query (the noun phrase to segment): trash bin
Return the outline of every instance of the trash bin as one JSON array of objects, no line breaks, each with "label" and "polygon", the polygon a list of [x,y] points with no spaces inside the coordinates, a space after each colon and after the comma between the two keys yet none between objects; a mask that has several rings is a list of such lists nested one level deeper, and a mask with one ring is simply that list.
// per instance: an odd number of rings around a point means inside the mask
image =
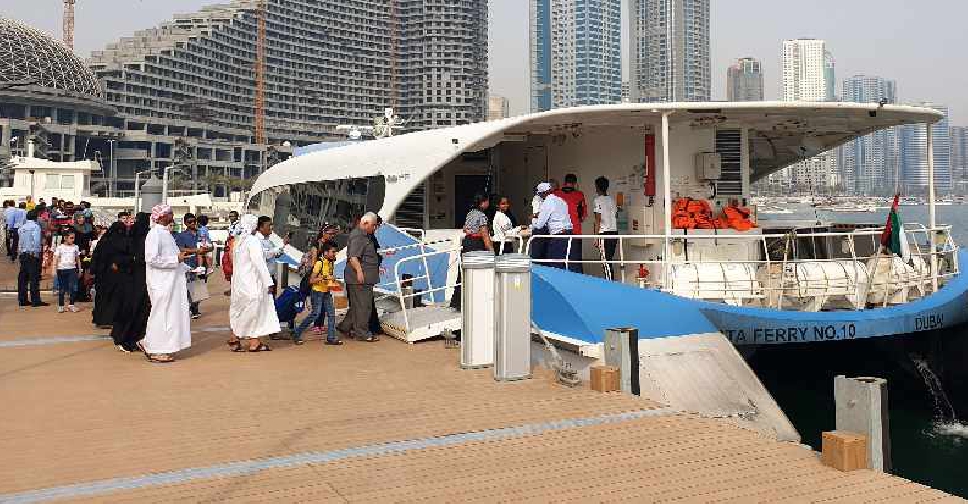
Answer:
[{"label": "trash bin", "polygon": [[461,295],[462,311],[461,354],[461,368],[470,369],[492,366],[494,362],[494,338],[495,334],[494,293],[495,284],[494,279],[495,256],[490,251],[476,251],[463,254],[461,266],[462,278]]},{"label": "trash bin", "polygon": [[495,319],[496,329],[494,378],[499,381],[506,381],[527,379],[531,377],[531,259],[526,255],[513,253],[499,256],[495,265]]}]

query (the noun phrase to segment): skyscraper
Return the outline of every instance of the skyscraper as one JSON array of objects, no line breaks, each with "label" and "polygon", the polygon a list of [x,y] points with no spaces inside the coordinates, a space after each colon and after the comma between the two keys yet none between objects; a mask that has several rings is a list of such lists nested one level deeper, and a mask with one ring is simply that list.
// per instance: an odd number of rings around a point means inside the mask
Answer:
[{"label": "skyscraper", "polygon": [[[487,108],[487,0],[398,0],[394,3],[357,0],[271,1],[266,2],[265,125],[267,140],[276,152],[334,137],[337,125],[368,125],[389,106],[407,121],[406,129],[424,129],[484,121]],[[252,0],[235,0],[177,17],[155,28],[139,31],[93,53],[87,65],[99,76],[105,100],[117,109],[116,127],[125,133],[115,146],[118,189],[132,190],[136,172],[165,167],[177,162],[176,152],[187,152],[195,179],[213,176],[229,181],[255,176],[273,154],[253,137],[257,14]]]},{"label": "skyscraper", "polygon": [[[900,126],[900,146],[902,181],[902,190],[907,193],[926,193],[928,184],[927,141],[927,129],[924,124],[912,124]],[[947,106],[928,103],[924,103],[917,106],[933,108],[943,113],[945,118],[931,126],[933,137],[934,178],[935,188],[938,194],[944,194],[950,192],[952,185],[951,154],[951,141],[948,117],[948,110]]]},{"label": "skyscraper", "polygon": [[487,119],[488,121],[501,119],[510,117],[509,104],[509,100],[503,96],[491,95],[488,99],[488,112]]},{"label": "skyscraper", "polygon": [[637,102],[709,101],[711,96],[710,27],[710,0],[629,0],[630,74],[630,101]]},{"label": "skyscraper", "polygon": [[727,69],[727,101],[764,101],[764,83],[761,61],[747,57],[739,59]]},{"label": "skyscraper", "polygon": [[796,39],[782,41],[782,66],[781,97],[782,101],[827,101],[833,97],[834,92],[828,89],[834,84],[833,61],[832,55],[828,52],[824,41],[816,39]]},{"label": "skyscraper", "polygon": [[950,130],[951,132],[951,157],[953,190],[960,194],[964,194],[968,188],[968,127],[964,126],[952,126]]},{"label": "skyscraper", "polygon": [[[897,129],[891,128],[870,134],[847,143],[839,149],[839,164],[845,188],[861,194],[891,194],[894,190],[894,181],[898,172],[898,144]],[[896,82],[876,76],[866,75],[855,75],[844,80],[841,99],[844,102],[897,104]]]},{"label": "skyscraper", "polygon": [[530,0],[530,46],[531,110],[535,112],[564,107],[620,102],[622,79],[621,54],[621,0]]},{"label": "skyscraper", "polygon": [[[834,72],[834,61],[823,40],[813,39],[795,39],[782,41],[782,64],[781,97],[783,101],[829,101],[836,95],[832,89],[835,77]],[[796,163],[787,170],[781,170],[779,178],[787,177],[781,182],[803,189],[815,190],[822,188],[833,188],[839,185],[840,179],[837,169],[836,152],[828,151]]]}]

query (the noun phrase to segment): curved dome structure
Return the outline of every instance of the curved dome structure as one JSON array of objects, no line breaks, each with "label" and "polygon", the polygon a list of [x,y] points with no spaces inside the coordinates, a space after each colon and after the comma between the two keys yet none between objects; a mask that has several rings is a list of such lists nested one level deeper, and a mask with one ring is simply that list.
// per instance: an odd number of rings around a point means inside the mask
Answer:
[{"label": "curved dome structure", "polygon": [[98,79],[75,54],[64,45],[47,34],[16,21],[0,17],[0,81],[31,81],[35,85],[97,97],[101,95]]}]

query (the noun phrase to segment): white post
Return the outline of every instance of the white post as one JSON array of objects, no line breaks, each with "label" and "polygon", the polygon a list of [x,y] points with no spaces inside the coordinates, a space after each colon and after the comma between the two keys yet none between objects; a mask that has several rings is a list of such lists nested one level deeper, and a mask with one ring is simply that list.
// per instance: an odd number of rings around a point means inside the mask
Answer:
[{"label": "white post", "polygon": [[662,289],[666,288],[668,284],[668,266],[670,258],[671,244],[670,244],[672,225],[671,172],[671,165],[669,151],[669,118],[670,112],[666,112],[662,114],[661,123],[661,135],[663,159],[663,185],[664,219],[664,233],[665,237],[664,241],[663,262],[663,282]]},{"label": "white post", "polygon": [[170,167],[163,168],[162,195],[162,203],[167,205],[169,172]]},{"label": "white post", "polygon": [[141,211],[140,200],[139,202],[140,190],[140,177],[142,172],[136,172],[135,177],[134,202],[134,213],[136,214]]},{"label": "white post", "polygon": [[108,189],[108,195],[113,197],[117,186],[117,176],[115,160],[115,140],[109,140],[110,146],[110,154],[111,158],[109,168],[110,175]]},{"label": "white post", "polygon": [[935,247],[934,240],[936,224],[936,209],[935,198],[936,200],[934,169],[933,142],[933,128],[931,123],[926,123],[926,151],[928,170],[929,226],[930,231],[928,239],[930,258],[930,268],[932,292],[937,292],[938,288],[937,271],[937,257],[935,254]]}]

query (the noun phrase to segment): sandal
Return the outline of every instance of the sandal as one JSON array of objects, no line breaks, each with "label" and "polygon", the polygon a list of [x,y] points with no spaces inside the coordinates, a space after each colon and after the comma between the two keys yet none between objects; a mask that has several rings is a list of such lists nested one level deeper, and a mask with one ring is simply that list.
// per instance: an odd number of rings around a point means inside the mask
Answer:
[{"label": "sandal", "polygon": [[272,350],[270,347],[263,343],[262,342],[259,346],[254,349],[250,349],[247,351],[252,352],[267,352]]},{"label": "sandal", "polygon": [[226,343],[229,347],[229,349],[233,351],[240,346],[241,346],[241,342],[238,338],[234,340],[230,340],[226,341]]},{"label": "sandal", "polygon": [[235,352],[246,352],[248,351],[246,346],[241,345],[241,341],[237,345],[230,347],[230,351]]},{"label": "sandal", "polygon": [[162,354],[150,354],[146,356],[148,361],[154,363],[169,363],[174,362],[174,359],[170,356]]}]

